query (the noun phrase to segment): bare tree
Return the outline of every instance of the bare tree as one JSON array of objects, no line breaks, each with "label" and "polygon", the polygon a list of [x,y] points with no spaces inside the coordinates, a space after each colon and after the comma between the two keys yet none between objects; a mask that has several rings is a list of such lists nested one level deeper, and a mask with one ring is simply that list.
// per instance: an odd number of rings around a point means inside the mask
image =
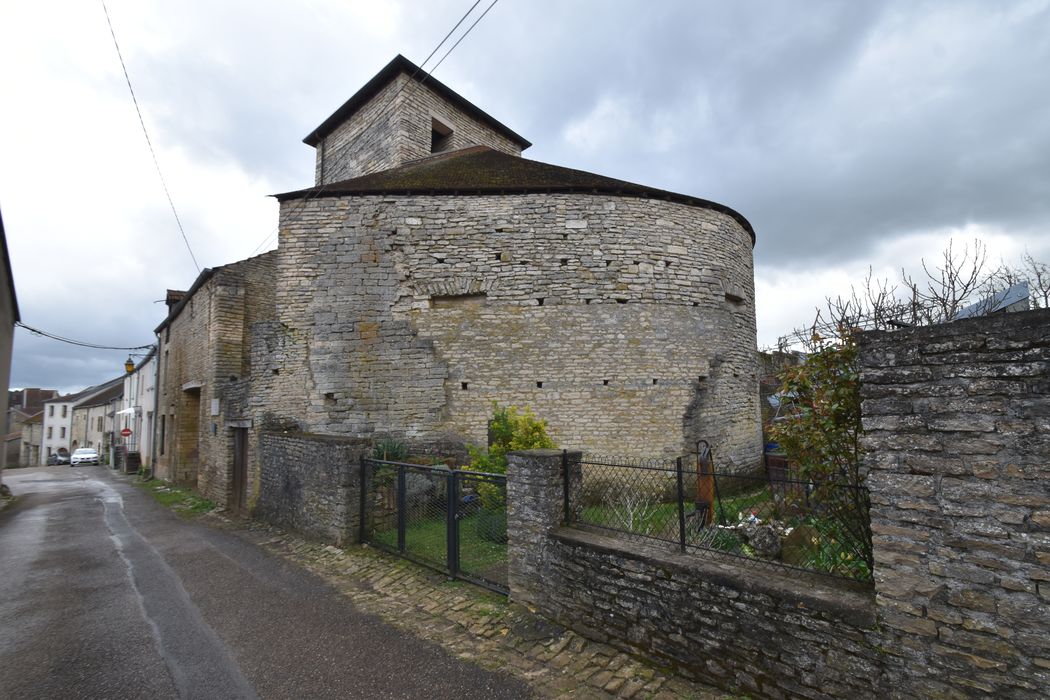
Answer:
[{"label": "bare tree", "polygon": [[969,245],[964,245],[960,254],[952,239],[942,254],[941,266],[932,266],[922,259],[921,264],[927,279],[917,281],[902,268],[902,282],[909,291],[915,320],[920,322],[935,323],[952,320],[963,307],[975,301],[983,286],[986,257],[986,246],[981,240],[975,238],[972,252]]},{"label": "bare tree", "polygon": [[810,352],[826,341],[841,338],[845,331],[874,329],[879,330],[934,324],[952,320],[967,306],[978,304],[977,314],[991,310],[998,293],[1020,282],[1028,282],[1033,307],[1050,308],[1050,265],[1037,261],[1026,251],[1019,268],[1002,263],[990,273],[987,269],[987,249],[983,242],[977,239],[961,248],[951,240],[937,264],[921,260],[924,277],[911,276],[902,266],[900,283],[876,278],[871,267],[862,285],[852,287],[849,297],[828,297],[810,325],[796,330],[779,340],[779,350],[786,351],[789,347],[801,345]]},{"label": "bare tree", "polygon": [[1050,266],[1035,259],[1027,250],[1022,257],[1020,267],[1011,267],[1001,260],[999,267],[987,276],[985,283],[985,294],[990,297],[1021,283],[1027,283],[1030,303],[1033,308],[1050,308]]},{"label": "bare tree", "polygon": [[1036,261],[1027,250],[1022,258],[1024,274],[1029,284],[1030,299],[1035,308],[1050,308],[1050,267],[1047,263]]}]

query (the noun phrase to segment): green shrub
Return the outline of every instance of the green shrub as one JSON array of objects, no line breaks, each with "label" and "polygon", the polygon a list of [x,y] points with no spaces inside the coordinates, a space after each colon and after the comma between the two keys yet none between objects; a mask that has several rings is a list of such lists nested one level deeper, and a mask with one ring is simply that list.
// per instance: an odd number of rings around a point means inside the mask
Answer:
[{"label": "green shrub", "polygon": [[408,456],[408,449],[404,444],[392,438],[385,438],[376,442],[373,449],[373,457],[378,460],[402,462],[406,460]]},{"label": "green shrub", "polygon": [[527,406],[521,413],[513,406],[501,408],[494,402],[494,413],[489,422],[490,444],[487,449],[471,445],[466,446],[471,458],[470,469],[473,471],[502,474],[506,473],[507,461],[506,454],[511,451],[548,448],[556,448],[555,442],[548,436],[546,422],[536,417]]},{"label": "green shrub", "polygon": [[850,485],[862,484],[860,438],[861,432],[860,383],[856,334],[842,329],[839,340],[833,341],[814,336],[815,348],[800,365],[784,369],[781,394],[789,399],[791,410],[784,419],[774,425],[771,432],[803,479],[820,481],[829,477],[845,478]]},{"label": "green shrub", "polygon": [[[471,445],[466,446],[471,458],[471,463],[466,469],[477,472],[500,474],[506,474],[508,452],[531,449],[556,448],[554,441],[548,436],[546,422],[536,417],[527,406],[521,413],[513,406],[502,408],[493,403],[494,414],[489,423],[490,444],[487,449]],[[490,510],[503,510],[505,502],[505,494],[503,488],[494,483],[483,482],[478,484],[476,489],[484,507]]]}]

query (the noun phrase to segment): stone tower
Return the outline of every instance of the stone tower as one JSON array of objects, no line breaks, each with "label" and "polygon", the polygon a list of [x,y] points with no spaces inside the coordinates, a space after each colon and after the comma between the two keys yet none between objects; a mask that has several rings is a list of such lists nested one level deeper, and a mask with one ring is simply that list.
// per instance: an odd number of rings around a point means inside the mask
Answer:
[{"label": "stone tower", "polygon": [[716,446],[722,467],[747,469],[759,463],[762,449],[759,421],[751,225],[739,213],[714,202],[521,158],[529,142],[399,56],[304,140],[317,149],[316,183],[308,189],[280,194],[280,237],[276,267],[276,323],[256,330],[252,365],[261,409],[259,425],[295,425],[308,432],[367,437],[388,434],[424,447],[444,443],[484,443],[492,404],[528,406],[547,421],[560,445],[602,452],[646,456],[683,454],[701,437]]},{"label": "stone tower", "polygon": [[303,142],[316,148],[315,184],[322,185],[389,169],[438,153],[449,152],[476,145],[484,145],[517,157],[530,143],[435,79],[430,78],[411,62],[399,55],[335,112],[305,138]]}]

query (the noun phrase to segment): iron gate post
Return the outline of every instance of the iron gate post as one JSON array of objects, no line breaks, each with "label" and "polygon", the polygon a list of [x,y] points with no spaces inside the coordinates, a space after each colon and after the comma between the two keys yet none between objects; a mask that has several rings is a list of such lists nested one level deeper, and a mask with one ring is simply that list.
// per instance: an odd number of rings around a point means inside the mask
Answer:
[{"label": "iron gate post", "polygon": [[562,458],[563,491],[564,505],[564,520],[566,525],[571,524],[570,489],[570,480],[567,451],[563,449]]},{"label": "iron gate post", "polygon": [[681,457],[676,458],[677,503],[679,527],[680,548],[683,553],[686,551],[686,525],[684,503],[684,486],[683,461]]},{"label": "iron gate post", "polygon": [[459,481],[456,471],[450,469],[446,479],[446,549],[448,570],[451,578],[457,578],[459,571],[459,533],[458,516],[459,494]]},{"label": "iron gate post", "polygon": [[362,453],[359,462],[359,489],[360,493],[359,498],[359,543],[366,543],[367,535],[367,510],[368,474],[367,459],[365,453]]},{"label": "iron gate post", "polygon": [[406,482],[405,467],[402,465],[397,465],[397,492],[396,496],[397,508],[397,521],[398,551],[404,555],[406,547],[405,525],[406,521]]}]

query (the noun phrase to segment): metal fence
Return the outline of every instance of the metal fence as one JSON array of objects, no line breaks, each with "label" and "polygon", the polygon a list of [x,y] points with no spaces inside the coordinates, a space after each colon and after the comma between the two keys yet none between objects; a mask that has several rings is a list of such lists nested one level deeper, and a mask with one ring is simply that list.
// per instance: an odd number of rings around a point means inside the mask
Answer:
[{"label": "metal fence", "polygon": [[643,460],[585,455],[578,471],[571,469],[566,459],[564,474],[566,523],[600,529],[628,539],[670,544],[682,552],[727,554],[742,559],[755,566],[769,566],[788,571],[806,570],[856,580],[871,581],[872,557],[868,494],[866,488],[830,479],[821,480],[805,479],[783,465],[767,468],[765,474],[734,474],[715,471],[709,450],[683,459]]},{"label": "metal fence", "polygon": [[361,541],[441,571],[452,577],[470,581],[505,594],[507,590],[507,553],[506,476],[450,469],[445,465],[427,466],[364,458],[362,464]]}]

